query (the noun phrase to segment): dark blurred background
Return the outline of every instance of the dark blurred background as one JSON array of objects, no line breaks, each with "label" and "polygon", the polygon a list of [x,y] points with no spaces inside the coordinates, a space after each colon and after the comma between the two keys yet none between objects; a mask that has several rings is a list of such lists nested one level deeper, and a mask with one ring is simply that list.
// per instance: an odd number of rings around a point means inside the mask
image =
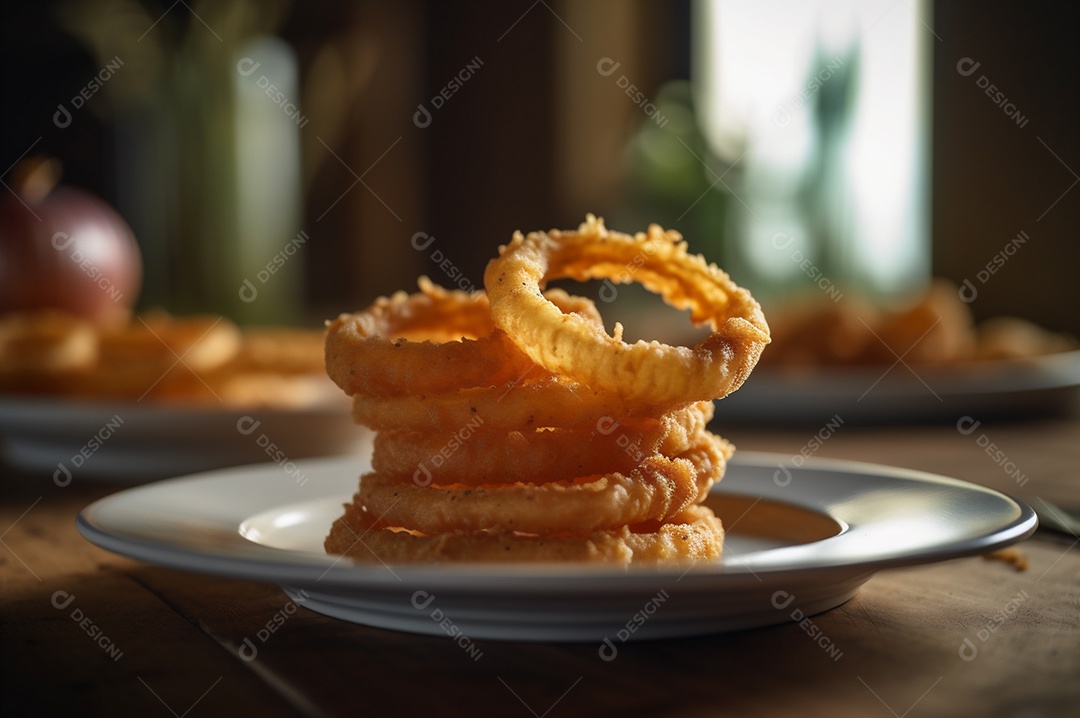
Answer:
[{"label": "dark blurred background", "polygon": [[[653,220],[682,231],[695,249],[731,268],[735,279],[756,291],[754,271],[734,256],[739,213],[755,213],[753,178],[700,127],[698,70],[703,47],[719,41],[703,18],[702,3],[517,1],[499,3],[372,0],[291,4],[247,1],[172,3],[168,0],[68,0],[3,4],[2,22],[6,108],[0,143],[0,170],[27,154],[46,153],[63,161],[65,182],[90,189],[118,208],[135,230],[148,265],[141,306],[160,305],[174,311],[214,310],[248,321],[312,322],[413,285],[421,272],[448,286],[482,286],[483,266],[513,231],[576,226],[588,211],[605,216],[612,228],[634,231]],[[1021,230],[1031,238],[980,290],[972,308],[978,317],[1011,313],[1080,335],[1080,242],[1080,136],[1075,130],[1080,102],[1080,48],[1075,41],[1077,12],[1069,3],[949,1],[887,4],[883,26],[907,13],[918,13],[918,46],[895,63],[925,62],[927,170],[914,179],[926,198],[926,263],[933,274],[970,281]],[[861,101],[852,88],[874,68],[854,43],[842,66],[853,76],[801,91],[821,120],[836,103],[842,116]],[[732,3],[720,3],[720,21],[743,22],[767,44],[771,27],[731,12]],[[1016,122],[977,82],[985,75],[1024,117]],[[258,303],[237,298],[245,278],[264,290]],[[844,265],[822,255],[814,262],[840,282]],[[957,71],[965,57],[980,65],[971,75]],[[878,42],[868,27],[858,42]],[[807,277],[786,280],[796,292]],[[279,255],[281,266],[260,278]]]}]

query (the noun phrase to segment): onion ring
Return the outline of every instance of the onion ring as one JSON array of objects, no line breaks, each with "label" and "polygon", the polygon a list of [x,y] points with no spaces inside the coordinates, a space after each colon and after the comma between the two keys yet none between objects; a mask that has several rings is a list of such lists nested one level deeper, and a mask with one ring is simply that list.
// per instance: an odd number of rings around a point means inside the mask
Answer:
[{"label": "onion ring", "polygon": [[669,413],[657,419],[643,419],[621,422],[611,417],[602,418],[592,430],[557,429],[510,431],[484,428],[483,415],[475,414],[473,420],[453,432],[427,433],[408,431],[381,431],[376,435],[372,463],[375,473],[391,476],[410,477],[417,485],[446,484],[544,483],[612,472],[629,472],[647,456],[659,453],[669,457],[691,449],[713,414],[712,402],[701,402]]},{"label": "onion ring", "polygon": [[362,476],[357,501],[379,518],[380,527],[400,527],[430,535],[455,531],[518,531],[543,534],[609,529],[649,521],[664,522],[700,499],[721,476],[726,465],[724,457],[726,441],[703,432],[692,456],[672,458],[656,455],[646,458],[629,473],[611,472],[587,483],[501,484],[479,487],[449,488],[433,485],[421,487],[384,474],[374,473]]},{"label": "onion ring", "polygon": [[384,563],[486,561],[649,563],[664,561],[713,559],[721,557],[724,533],[720,522],[708,507],[693,506],[673,517],[672,522],[660,526],[653,531],[640,533],[627,526],[614,531],[597,531],[585,536],[556,537],[523,535],[511,532],[481,533],[454,532],[435,536],[419,536],[406,532],[375,530],[355,503],[347,505],[345,514],[334,522],[324,546],[328,553],[345,555],[361,561],[379,561]]},{"label": "onion ring", "polygon": [[360,479],[360,501],[390,527],[398,525],[430,535],[455,531],[501,530],[543,534],[617,528],[624,525],[652,520],[663,521],[687,508],[697,497],[697,475],[689,461],[656,456],[646,459],[628,474],[613,472],[589,483],[551,483],[540,486],[529,484],[500,485],[488,488],[443,489],[435,486],[421,488],[380,474],[367,474]]},{"label": "onion ring", "polygon": [[[378,430],[407,429],[421,431],[445,431],[446,426],[464,426],[476,415],[484,417],[485,426],[511,429],[557,427],[592,430],[604,417],[620,417],[626,420],[654,417],[688,403],[673,401],[652,405],[634,401],[609,392],[597,392],[578,383],[549,375],[532,381],[528,375],[518,382],[508,382],[500,386],[465,389],[452,394],[425,394],[387,397],[353,396],[353,417],[356,422]],[[536,374],[547,374],[543,369],[533,368]]]},{"label": "onion ring", "polygon": [[[518,233],[484,272],[488,294],[443,290],[421,277],[419,293],[380,299],[369,309],[328,323],[325,363],[330,377],[353,398],[353,418],[377,431],[371,471],[360,478],[359,489],[324,541],[326,550],[360,559],[399,562],[466,560],[650,562],[720,556],[724,529],[710,509],[701,505],[713,484],[722,478],[735,447],[706,429],[713,415],[713,401],[739,388],[769,341],[769,329],[756,302],[716,267],[689,253],[680,235],[654,226],[634,236],[610,232],[591,214],[576,232]],[[621,324],[609,336],[593,302],[546,288],[548,281],[561,278],[638,282],[677,309],[689,310],[691,322],[712,326],[710,338],[692,348],[623,341]]]},{"label": "onion ring", "polygon": [[[601,221],[590,214],[576,232],[516,233],[511,243],[500,248],[500,256],[489,263],[484,276],[494,323],[537,363],[553,373],[568,376],[587,385],[617,393],[636,400],[657,403],[677,398],[686,401],[722,398],[742,385],[770,340],[768,326],[758,304],[747,291],[735,285],[725,273],[699,256],[689,255],[680,234],[651,225],[647,234],[628,235],[607,230]],[[545,299],[540,289],[550,280],[569,277],[580,281],[602,278],[621,283],[637,281],[675,308],[688,309],[694,324],[710,323],[714,333],[693,348],[640,341],[631,345],[571,315],[565,315]]]},{"label": "onion ring", "polygon": [[[353,314],[343,314],[328,324],[325,355],[327,374],[348,395],[390,396],[411,393],[442,393],[470,387],[495,385],[521,377],[534,363],[492,324],[487,297],[481,292],[448,291],[421,277],[419,281],[420,292],[412,295],[399,292],[388,298],[380,298],[367,310]],[[561,290],[551,290],[546,295],[558,310],[573,313],[587,324],[597,325],[603,323],[594,305],[589,299],[571,296]]]}]

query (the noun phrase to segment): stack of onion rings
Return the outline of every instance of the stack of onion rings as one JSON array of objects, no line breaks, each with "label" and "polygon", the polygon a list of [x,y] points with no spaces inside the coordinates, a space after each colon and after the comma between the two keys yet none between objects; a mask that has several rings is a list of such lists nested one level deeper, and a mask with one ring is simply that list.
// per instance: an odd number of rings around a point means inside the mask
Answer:
[{"label": "stack of onion rings", "polygon": [[[419,292],[380,299],[365,311],[342,316],[327,325],[326,361],[328,374],[354,401],[354,419],[377,430],[371,472],[361,477],[360,488],[325,540],[327,552],[386,563],[468,560],[648,562],[718,557],[724,535],[719,520],[700,502],[723,473],[734,447],[705,428],[712,415],[712,401],[740,387],[770,338],[758,304],[714,265],[688,254],[679,234],[654,226],[636,237],[609,231],[591,214],[576,232],[517,233],[484,274],[487,293],[443,290],[421,277]],[[630,345],[608,334],[592,301],[545,288],[547,281],[562,278],[638,281],[676,308],[689,309],[694,323],[710,323],[714,333],[693,349],[641,342]]]}]

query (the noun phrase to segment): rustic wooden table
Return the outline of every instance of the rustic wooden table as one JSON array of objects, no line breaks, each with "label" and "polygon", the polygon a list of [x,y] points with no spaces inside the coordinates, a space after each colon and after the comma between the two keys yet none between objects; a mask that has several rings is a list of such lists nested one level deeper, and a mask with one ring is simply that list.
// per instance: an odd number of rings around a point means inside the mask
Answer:
[{"label": "rustic wooden table", "polygon": [[[98,484],[55,485],[49,476],[28,476],[6,469],[0,511],[0,715],[321,715],[391,712],[396,715],[661,715],[954,716],[1080,716],[1080,540],[1042,531],[1019,546],[1031,562],[1023,573],[1001,562],[972,558],[877,574],[849,603],[812,620],[840,653],[832,656],[796,623],[723,635],[625,645],[614,662],[601,660],[597,646],[476,642],[482,654],[476,661],[447,637],[425,637],[354,625],[291,607],[288,599],[276,586],[203,576],[133,562],[96,548],[77,535],[73,518],[84,505],[116,489]],[[1038,495],[1074,508],[1080,504],[1080,418],[985,423],[964,435],[953,425],[893,428],[842,427],[817,450],[817,455],[881,462],[955,476],[1032,500]],[[732,430],[726,432],[741,448],[796,454],[817,430]],[[246,637],[259,648],[254,661],[241,659]],[[1004,454],[987,454],[991,442]]]}]

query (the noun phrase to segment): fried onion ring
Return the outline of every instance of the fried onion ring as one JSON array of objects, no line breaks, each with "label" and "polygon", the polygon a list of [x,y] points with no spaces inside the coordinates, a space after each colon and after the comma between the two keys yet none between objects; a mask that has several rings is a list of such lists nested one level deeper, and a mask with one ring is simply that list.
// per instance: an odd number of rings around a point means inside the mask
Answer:
[{"label": "fried onion ring", "polygon": [[[680,234],[651,225],[647,234],[628,235],[607,230],[602,222],[590,214],[577,231],[535,232],[526,236],[516,233],[511,243],[500,248],[500,256],[489,263],[484,276],[494,323],[537,363],[553,373],[568,376],[584,384],[646,402],[689,401],[722,398],[743,384],[769,340],[768,326],[757,302],[717,267],[689,254]],[[714,333],[693,348],[640,341],[631,345],[578,318],[559,311],[540,291],[547,282],[558,278],[605,279],[619,283],[637,281],[675,308],[688,309],[694,324],[710,323]]]},{"label": "fried onion ring", "polygon": [[718,437],[703,432],[692,451],[673,459],[658,455],[647,457],[629,473],[612,472],[593,480],[578,482],[554,482],[541,485],[518,483],[471,487],[418,486],[409,481],[379,473],[362,476],[357,500],[378,518],[381,527],[400,527],[431,535],[458,530],[475,531],[520,531],[530,533],[551,533],[593,531],[649,521],[664,522],[702,498],[714,482],[721,478],[726,464],[724,457],[729,445]]},{"label": "fried onion ring", "polygon": [[[724,529],[710,509],[701,505],[713,484],[722,478],[735,447],[706,429],[713,415],[713,400],[739,388],[769,340],[769,330],[756,302],[716,267],[689,253],[679,235],[654,226],[634,236],[609,232],[591,214],[576,232],[517,234],[484,273],[488,294],[443,290],[421,277],[419,293],[379,299],[369,309],[328,322],[326,364],[330,377],[353,398],[353,418],[377,431],[371,472],[361,476],[359,489],[324,541],[328,552],[387,563],[427,561],[597,561],[626,563],[719,557]],[[689,310],[693,323],[711,325],[712,335],[694,348],[623,342],[620,324],[609,337],[593,302],[545,288],[549,279],[637,281],[676,308]]]},{"label": "fried onion ring", "polygon": [[[700,402],[655,418],[620,421],[612,417],[602,417],[591,431],[570,429],[514,430],[486,429],[481,414],[455,432],[381,431],[376,435],[372,463],[375,473],[394,476],[407,476],[422,487],[430,483],[479,485],[504,482],[543,483],[611,472],[629,472],[647,456],[659,453],[666,456],[678,455],[691,448],[713,415],[712,402]],[[513,463],[506,461],[512,455]]]},{"label": "fried onion ring", "polygon": [[334,522],[324,546],[329,553],[345,555],[361,561],[377,561],[386,563],[483,561],[488,562],[579,562],[640,563],[717,558],[721,555],[724,533],[720,522],[708,507],[693,506],[673,517],[672,521],[648,532],[635,532],[632,527],[622,527],[614,531],[597,531],[585,536],[531,536],[510,532],[448,533],[435,536],[421,536],[402,531],[373,530],[370,521],[357,504],[347,504],[345,514]]},{"label": "fried onion ring", "polygon": [[[613,472],[588,483],[511,484],[484,488],[444,489],[436,486],[420,487],[378,474],[368,474],[361,478],[359,500],[389,525],[403,525],[428,535],[459,530],[469,531],[498,530],[549,533],[617,528],[628,524],[652,520],[664,521],[689,506],[698,497],[697,476],[689,460],[648,457],[629,474]],[[515,510],[527,506],[527,511]]]},{"label": "fried onion ring", "polygon": [[[492,324],[486,295],[480,292],[447,291],[422,276],[419,281],[420,293],[409,295],[401,291],[388,298],[380,298],[367,310],[353,314],[343,314],[328,324],[326,347],[326,370],[331,379],[349,395],[390,396],[414,393],[442,393],[470,387],[495,385],[518,379],[535,364]],[[573,313],[585,324],[602,325],[602,319],[591,301],[581,297],[573,297],[561,290],[551,290],[546,295],[559,312]]]},{"label": "fried onion ring", "polygon": [[[591,429],[604,417],[645,418],[662,414],[687,402],[669,402],[653,405],[633,401],[609,392],[597,392],[573,381],[548,375],[535,381],[529,378],[516,382],[507,382],[500,386],[465,389],[451,394],[423,394],[387,397],[353,396],[353,417],[356,422],[378,430],[407,429],[423,431],[439,431],[448,426],[464,426],[476,415],[484,416],[485,426],[508,428],[538,428],[559,426],[564,428]],[[547,373],[537,367],[535,373]]]}]

